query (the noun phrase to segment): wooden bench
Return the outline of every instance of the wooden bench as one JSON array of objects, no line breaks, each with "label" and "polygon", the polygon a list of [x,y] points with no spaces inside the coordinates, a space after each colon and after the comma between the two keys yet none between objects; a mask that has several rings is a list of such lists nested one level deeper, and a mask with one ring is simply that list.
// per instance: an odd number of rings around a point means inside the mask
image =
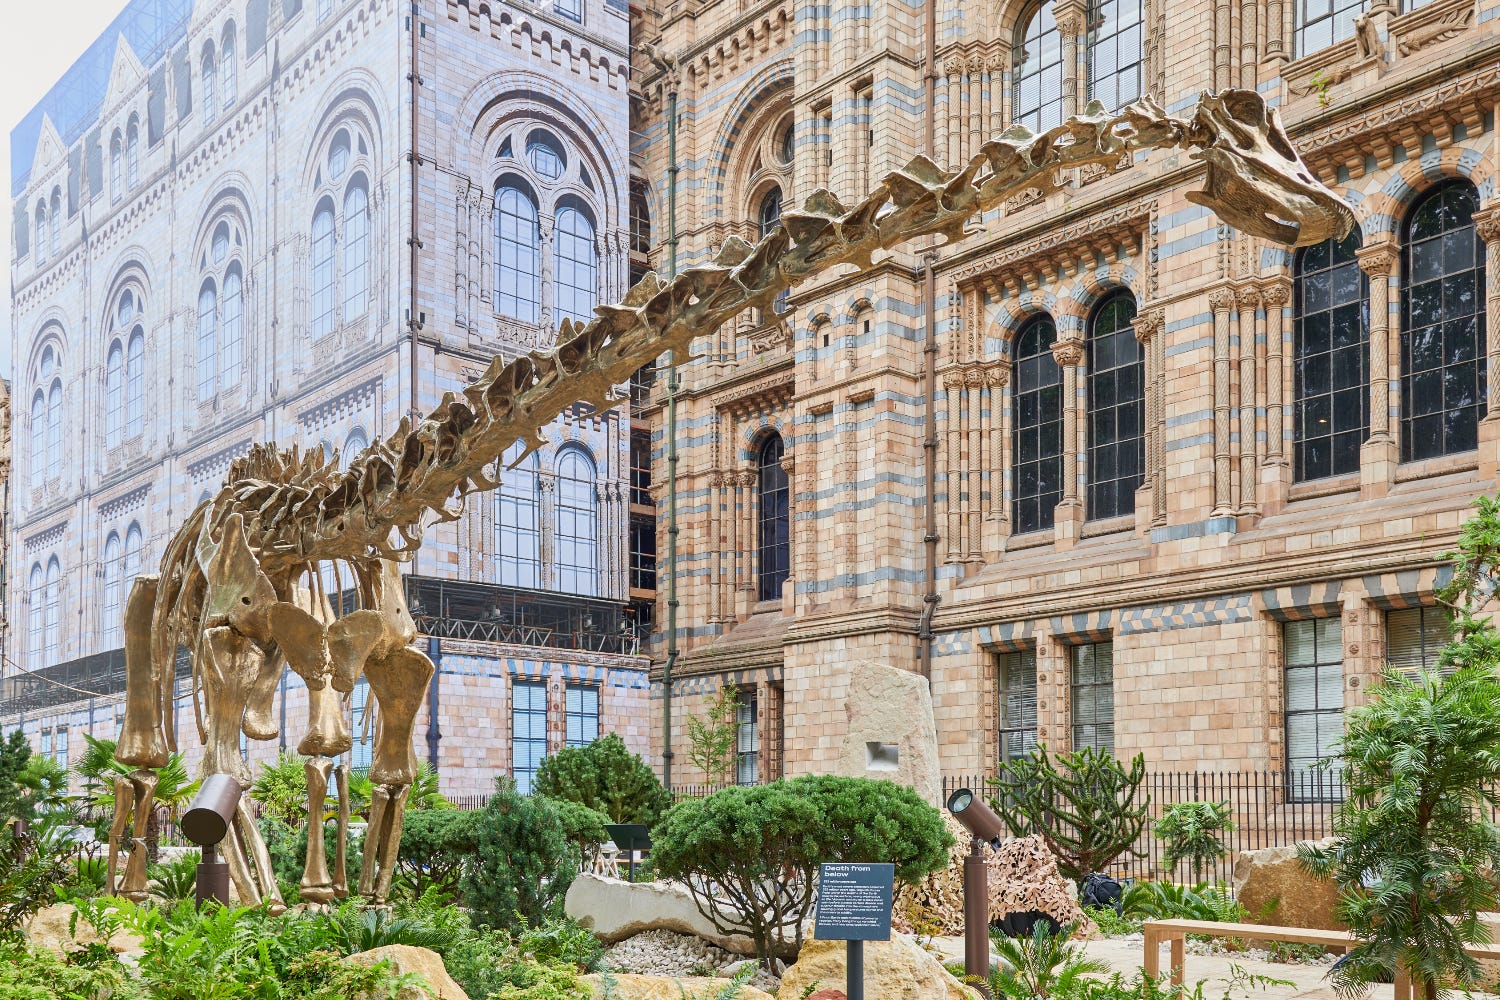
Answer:
[{"label": "wooden bench", "polygon": [[[1246,940],[1318,945],[1346,952],[1358,943],[1358,938],[1346,931],[1180,919],[1167,920],[1147,920],[1143,926],[1145,945],[1144,972],[1155,979],[1160,976],[1160,945],[1169,941],[1171,949],[1171,983],[1180,986],[1185,982],[1185,940],[1188,933]],[[1421,1000],[1403,971],[1397,975],[1394,987],[1394,1000]],[[1472,945],[1464,950],[1478,960],[1500,961],[1500,945]]]}]

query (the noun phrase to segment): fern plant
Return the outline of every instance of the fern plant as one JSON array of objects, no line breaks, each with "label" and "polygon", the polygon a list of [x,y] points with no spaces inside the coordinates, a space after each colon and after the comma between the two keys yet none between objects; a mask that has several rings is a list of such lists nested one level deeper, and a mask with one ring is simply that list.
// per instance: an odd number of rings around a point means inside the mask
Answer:
[{"label": "fern plant", "polygon": [[150,879],[150,890],[159,897],[169,901],[192,899],[196,894],[197,866],[200,860],[199,852],[191,851],[174,860],[148,867],[148,875]]},{"label": "fern plant", "polygon": [[1008,938],[1002,935],[995,935],[995,945],[1001,959],[1000,966],[991,972],[989,985],[992,996],[1009,1000],[1048,1000],[1053,997],[1071,997],[1077,994],[1085,977],[1109,972],[1109,966],[1101,960],[1087,957],[1081,948],[1069,942],[1077,924],[1067,924],[1054,934],[1045,922],[1037,922],[1029,937]]},{"label": "fern plant", "polygon": [[1165,808],[1155,827],[1155,835],[1164,842],[1163,868],[1166,873],[1173,873],[1180,861],[1187,861],[1195,879],[1201,879],[1205,867],[1225,857],[1226,847],[1222,838],[1235,829],[1229,802],[1216,803],[1197,801],[1175,803]]}]

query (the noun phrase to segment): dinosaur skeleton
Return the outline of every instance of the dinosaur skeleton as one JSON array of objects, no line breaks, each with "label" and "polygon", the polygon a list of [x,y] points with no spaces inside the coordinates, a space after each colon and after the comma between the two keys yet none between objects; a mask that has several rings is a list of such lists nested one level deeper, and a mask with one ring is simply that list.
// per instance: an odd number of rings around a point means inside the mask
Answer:
[{"label": "dinosaur skeleton", "polygon": [[[749,308],[771,309],[779,294],[836,265],[870,268],[874,254],[929,235],[958,241],[976,218],[1026,190],[1054,191],[1066,184],[1069,170],[1092,164],[1110,173],[1128,167],[1136,150],[1187,149],[1207,165],[1204,189],[1187,196],[1243,231],[1278,243],[1306,245],[1348,233],[1353,213],[1303,165],[1272,109],[1252,90],[1203,94],[1191,120],[1172,118],[1148,98],[1110,115],[1097,105],[1040,134],[1016,126],[984,145],[966,165],[950,172],[919,155],[852,208],[820,188],[755,245],[731,236],[710,260],[687,268],[669,282],[650,272],[617,304],[599,306],[587,325],[564,320],[554,349],[493,362],[463,393],[450,393],[416,425],[405,417],[391,437],[368,446],[341,472],[336,455],[258,445],[232,464],[221,491],[195,509],[167,546],[158,574],[135,579],[125,610],[127,708],[116,757],[136,770],[119,781],[110,849],[113,863],[129,817],[149,814],[157,768],[174,748],[174,665],[179,645],[191,655],[194,715],[205,752],[201,771],[251,780],[238,735],[266,741],[278,735],[271,708],[286,663],[307,682],[310,720],[298,750],[306,755],[312,823],[301,895],[317,903],[345,895],[344,846],[348,823],[347,770],[333,761],[352,745],[344,710],[357,678],[366,677],[379,712],[370,775],[375,788],[359,892],[379,904],[389,891],[407,794],[417,771],[411,732],[434,665],[411,645],[417,633],[405,600],[398,566],[419,547],[425,525],[456,520],[467,495],[497,487],[486,471],[517,441],[525,443],[523,459],[542,444],[541,430],[577,401],[603,409],[618,403],[614,388],[668,350],[682,357],[694,341]],[[282,906],[266,847],[243,804],[224,849],[240,899]],[[336,618],[321,582],[328,571],[352,579],[360,609]],[[331,777],[339,793],[338,844],[332,872],[324,855],[322,809]],[[144,844],[135,839],[121,890],[133,899],[145,897]]]}]

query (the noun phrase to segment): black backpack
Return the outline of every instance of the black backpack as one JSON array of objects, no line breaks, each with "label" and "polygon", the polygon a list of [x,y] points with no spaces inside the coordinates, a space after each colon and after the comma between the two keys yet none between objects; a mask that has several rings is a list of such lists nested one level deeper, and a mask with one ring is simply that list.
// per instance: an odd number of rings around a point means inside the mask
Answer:
[{"label": "black backpack", "polygon": [[1117,913],[1121,910],[1123,895],[1123,887],[1119,881],[1107,875],[1098,872],[1089,874],[1085,877],[1080,895],[1081,906],[1106,907],[1114,909]]}]

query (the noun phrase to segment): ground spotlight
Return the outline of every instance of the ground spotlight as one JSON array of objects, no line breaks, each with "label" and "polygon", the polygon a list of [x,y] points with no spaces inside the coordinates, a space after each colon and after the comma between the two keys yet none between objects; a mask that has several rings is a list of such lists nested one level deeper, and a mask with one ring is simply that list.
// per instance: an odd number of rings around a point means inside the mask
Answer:
[{"label": "ground spotlight", "polygon": [[1007,834],[1007,827],[997,814],[968,788],[960,788],[951,794],[947,802],[947,808],[962,825],[977,839],[989,842],[992,847],[998,849]]}]

